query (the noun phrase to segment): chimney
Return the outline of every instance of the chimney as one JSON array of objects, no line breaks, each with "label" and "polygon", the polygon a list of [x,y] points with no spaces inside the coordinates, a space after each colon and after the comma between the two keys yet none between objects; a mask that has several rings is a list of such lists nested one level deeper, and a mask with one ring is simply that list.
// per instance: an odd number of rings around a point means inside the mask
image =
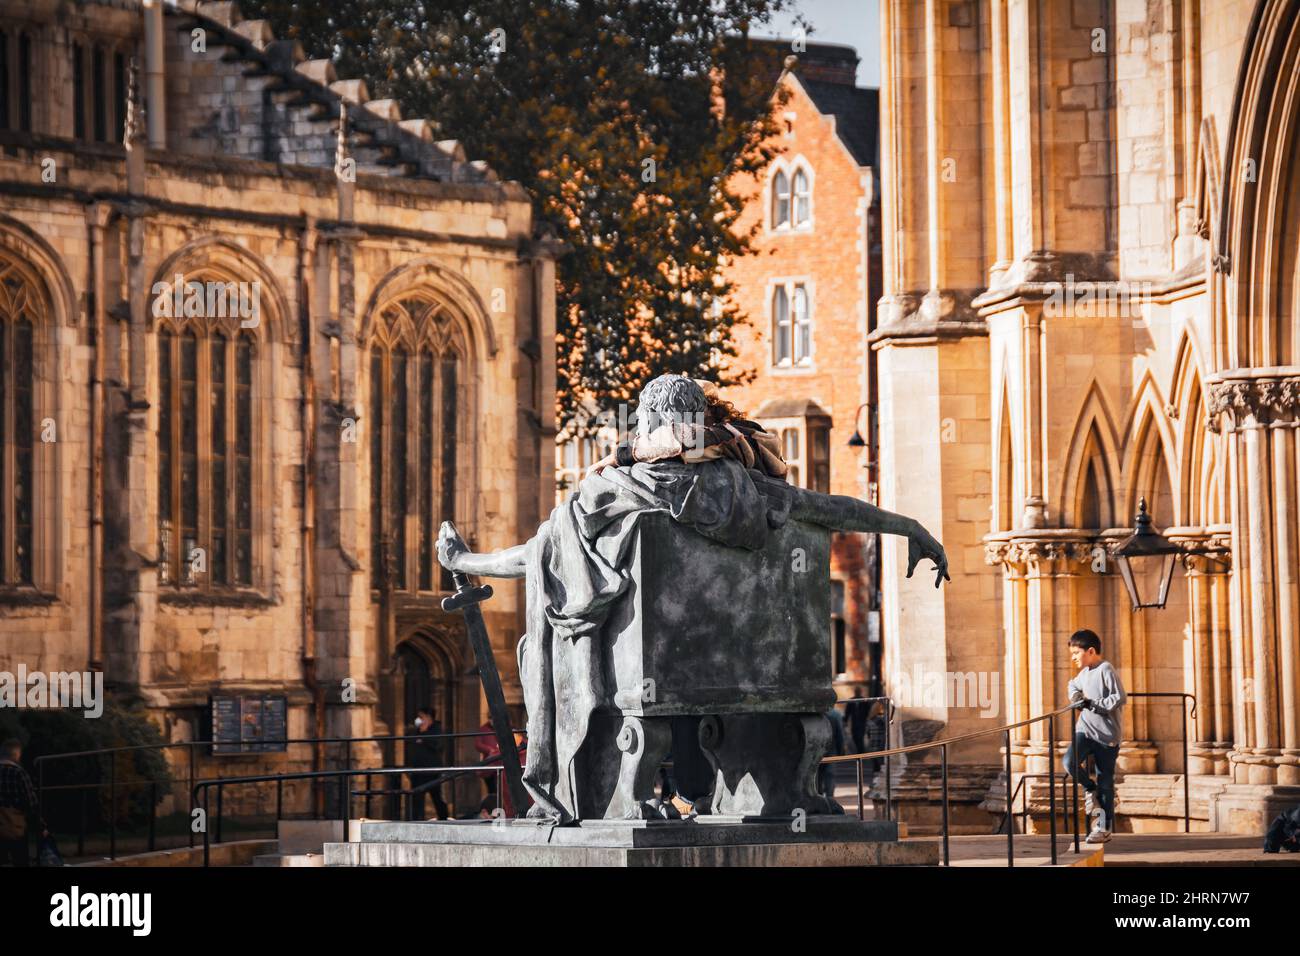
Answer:
[{"label": "chimney", "polygon": [[797,54],[798,61],[795,71],[801,77],[809,80],[850,86],[854,86],[859,58],[852,47],[830,44],[807,43],[805,49]]}]

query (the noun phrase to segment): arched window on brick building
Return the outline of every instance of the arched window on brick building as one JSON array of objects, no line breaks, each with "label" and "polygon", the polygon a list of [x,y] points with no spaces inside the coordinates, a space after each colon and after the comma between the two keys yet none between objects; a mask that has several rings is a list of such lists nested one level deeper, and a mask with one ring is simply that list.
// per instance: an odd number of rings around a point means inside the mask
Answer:
[{"label": "arched window on brick building", "polygon": [[788,226],[790,222],[791,210],[790,182],[785,170],[777,170],[772,181],[772,205],[771,228],[775,229]]},{"label": "arched window on brick building", "polygon": [[369,348],[369,442],[371,489],[371,584],[380,589],[389,573],[393,589],[413,592],[451,590],[450,576],[437,562],[436,543],[440,522],[455,519],[457,446],[462,389],[466,379],[463,366],[468,350],[460,325],[436,298],[413,292],[384,306],[376,317]]},{"label": "arched window on brick building", "polygon": [[784,280],[773,285],[771,309],[773,328],[773,365],[781,367],[810,365],[812,360],[813,334],[809,288],[805,283],[791,280]]},{"label": "arched window on brick building", "polygon": [[800,167],[795,170],[793,178],[793,192],[794,196],[793,211],[793,226],[797,228],[808,224],[811,219],[811,195],[810,177],[804,168]]}]

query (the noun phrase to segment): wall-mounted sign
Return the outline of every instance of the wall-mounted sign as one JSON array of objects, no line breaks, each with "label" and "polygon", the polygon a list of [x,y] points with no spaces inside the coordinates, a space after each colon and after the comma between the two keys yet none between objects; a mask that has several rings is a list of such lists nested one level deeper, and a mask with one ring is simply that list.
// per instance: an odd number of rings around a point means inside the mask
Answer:
[{"label": "wall-mounted sign", "polygon": [[284,742],[288,736],[287,717],[287,697],[242,695],[238,696],[214,696],[211,700],[212,727],[212,754],[233,754],[286,751],[287,746]]}]

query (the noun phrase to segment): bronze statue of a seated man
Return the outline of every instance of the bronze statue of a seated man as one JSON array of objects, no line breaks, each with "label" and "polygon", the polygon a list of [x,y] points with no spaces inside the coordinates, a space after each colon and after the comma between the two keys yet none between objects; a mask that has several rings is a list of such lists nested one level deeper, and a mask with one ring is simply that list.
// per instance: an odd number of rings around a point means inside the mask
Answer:
[{"label": "bronze statue of a seated man", "polygon": [[[614,704],[617,688],[610,687],[607,624],[626,628],[628,611],[621,603],[636,587],[629,569],[647,516],[664,516],[704,537],[699,552],[718,546],[761,553],[789,521],[833,531],[901,534],[909,539],[908,576],[922,558],[933,560],[937,585],[949,576],[943,547],[917,522],[853,498],[812,492],[743,465],[757,456],[737,453],[641,461],[622,468],[608,461],[588,474],[527,543],[489,554],[469,552],[447,524],[438,541],[439,561],[453,572],[527,580],[527,632],[519,643],[518,660],[528,714],[529,743],[524,782],[534,803],[528,814],[566,822],[586,818],[673,815],[651,798],[653,773],[670,747],[681,749],[659,711]],[[824,718],[808,705],[800,713],[764,715],[761,721],[742,726],[737,716],[728,745],[739,755],[725,759],[762,762],[755,754],[769,731],[789,743],[796,739],[802,755],[773,773],[805,777],[825,750]],[[661,428],[701,422],[710,405],[700,385],[683,376],[661,376],[644,387],[637,410],[639,439]],[[760,784],[781,797],[714,799],[723,812],[787,812],[790,807],[819,811],[826,803],[802,780],[790,785]],[[716,764],[722,751],[718,722],[699,724],[701,741]],[[747,771],[747,767],[719,768],[721,777]],[[737,441],[749,440],[753,430],[737,430]],[[824,692],[831,693],[828,665]],[[725,713],[746,713],[740,706]],[[754,779],[765,779],[755,766]]]}]

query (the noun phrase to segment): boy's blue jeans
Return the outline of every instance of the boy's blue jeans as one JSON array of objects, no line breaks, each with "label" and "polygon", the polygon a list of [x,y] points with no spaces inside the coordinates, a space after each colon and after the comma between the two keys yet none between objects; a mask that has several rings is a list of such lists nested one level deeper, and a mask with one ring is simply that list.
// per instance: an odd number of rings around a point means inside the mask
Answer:
[{"label": "boy's blue jeans", "polygon": [[[1095,794],[1096,802],[1100,812],[1096,822],[1097,828],[1108,831],[1113,830],[1114,812],[1114,771],[1120,746],[1108,746],[1082,734],[1076,734],[1073,743],[1067,750],[1063,762],[1065,772],[1078,780],[1082,788]],[[1090,754],[1094,759],[1097,775],[1096,781],[1081,767]]]}]

